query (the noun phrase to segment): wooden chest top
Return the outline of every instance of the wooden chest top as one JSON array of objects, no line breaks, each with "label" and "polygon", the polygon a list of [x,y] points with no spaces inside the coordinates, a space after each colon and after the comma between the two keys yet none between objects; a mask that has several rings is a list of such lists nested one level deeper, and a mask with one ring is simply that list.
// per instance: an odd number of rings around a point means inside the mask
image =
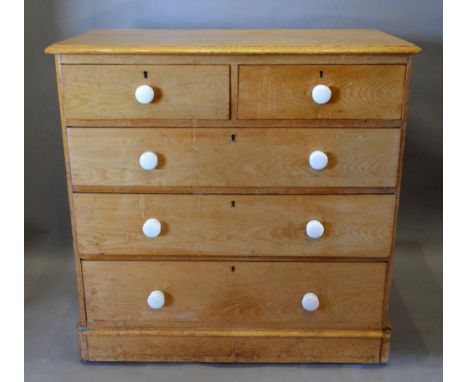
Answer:
[{"label": "wooden chest top", "polygon": [[325,54],[414,54],[420,52],[420,48],[413,44],[375,29],[273,29],[251,30],[221,29],[186,29],[182,30],[166,29],[151,30],[147,29],[139,30],[94,30],[74,38],[68,39],[50,46],[46,49],[46,53],[57,54],[191,54]]}]

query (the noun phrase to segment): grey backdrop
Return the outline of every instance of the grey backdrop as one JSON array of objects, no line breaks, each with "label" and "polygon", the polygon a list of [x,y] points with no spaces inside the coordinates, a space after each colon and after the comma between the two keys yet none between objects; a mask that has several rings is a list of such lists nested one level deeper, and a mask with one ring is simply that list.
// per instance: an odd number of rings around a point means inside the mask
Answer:
[{"label": "grey backdrop", "polygon": [[[235,374],[238,379],[272,380],[274,376],[298,380],[320,375],[321,380],[355,380],[395,378],[401,373],[402,379],[422,377],[439,381],[442,352],[441,232],[442,124],[442,0],[204,0],[193,1],[185,0],[25,0],[25,199],[26,275],[25,296],[26,364],[28,380],[61,380],[70,367],[76,374],[76,380],[116,379],[118,375],[145,380],[145,373],[159,367],[159,373],[167,378],[176,375],[179,380],[185,376],[207,380]],[[120,365],[97,367],[79,363],[73,336],[73,322],[77,309],[74,292],[70,229],[53,58],[43,54],[43,49],[49,44],[94,28],[376,28],[414,42],[424,49],[414,60],[408,131],[392,298],[392,316],[395,326],[395,334],[392,346],[392,362],[384,368],[328,367],[266,367],[256,368],[239,366],[226,368],[191,365],[178,366],[147,366],[135,369]],[[44,354],[44,343],[54,342]],[[69,374],[67,380],[75,380]]]}]

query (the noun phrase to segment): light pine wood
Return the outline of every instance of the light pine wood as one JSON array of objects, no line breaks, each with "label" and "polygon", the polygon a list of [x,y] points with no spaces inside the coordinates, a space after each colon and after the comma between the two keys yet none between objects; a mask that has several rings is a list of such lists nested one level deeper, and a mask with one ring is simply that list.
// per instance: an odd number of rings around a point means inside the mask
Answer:
[{"label": "light pine wood", "polygon": [[[386,263],[365,263],[258,262],[206,262],[90,261],[84,261],[83,266],[88,325],[101,324],[113,326],[127,326],[140,327],[148,325],[153,327],[229,329],[262,328],[284,329],[303,328],[381,329],[381,318],[386,269]],[[149,309],[146,300],[152,290],[163,291],[167,300],[165,306],[158,310]],[[314,312],[306,312],[301,306],[302,296],[308,292],[314,292],[320,299],[320,308]]]},{"label": "light pine wood", "polygon": [[420,53],[420,48],[411,43],[374,29],[294,29],[287,30],[276,29],[252,30],[218,29],[207,30],[199,29],[186,30],[162,29],[148,30],[95,30],[74,38],[51,45],[46,49],[46,53],[57,54],[133,54],[137,55],[168,54],[307,54],[412,54]]},{"label": "light pine wood", "polygon": [[[70,119],[224,119],[229,118],[229,65],[86,65],[63,65],[62,73],[65,118]],[[149,85],[155,90],[155,99],[152,103],[145,105],[139,104],[135,98],[135,91],[137,87],[144,84]],[[148,78],[143,77],[146,70]]]},{"label": "light pine wood", "polygon": [[232,261],[255,262],[343,262],[370,263],[384,263],[388,262],[388,257],[364,257],[342,256],[319,256],[309,257],[305,256],[277,255],[254,255],[250,256],[228,255],[221,255],[217,256],[209,255],[180,255],[142,254],[88,254],[83,256],[83,261],[121,261],[119,260],[128,261]]},{"label": "light pine wood", "polygon": [[[150,129],[73,128],[68,130],[68,142],[71,161],[71,172],[74,186],[130,187],[141,187],[156,191],[161,187],[189,187],[195,191],[197,187],[212,188],[234,187],[253,188],[295,187],[299,188],[338,187],[396,187],[399,154],[400,130],[396,129],[234,129],[215,128],[211,129],[166,128]],[[329,164],[326,169],[319,171],[311,169],[308,161],[310,152],[322,149],[329,157]],[[156,152],[160,162],[156,170],[148,171],[140,168],[139,156],[146,151]]]},{"label": "light pine wood", "polygon": [[[385,363],[389,362],[390,344],[390,340],[392,332],[392,326],[390,322],[387,322],[385,327],[384,327],[381,346],[380,362]],[[387,300],[384,300],[384,304],[387,304]],[[387,275],[389,271],[387,268]],[[387,287],[386,290],[388,290]]]},{"label": "light pine wood", "polygon": [[393,187],[300,187],[201,187],[188,187],[184,186],[170,187],[138,186],[115,186],[87,185],[72,186],[73,191],[77,193],[110,193],[139,194],[206,194],[245,195],[243,194],[282,195],[332,195],[375,194],[394,194],[396,189]]},{"label": "light pine wood", "polygon": [[238,78],[239,68],[238,64],[232,63],[230,65],[231,78],[230,79],[231,88],[230,86],[230,120],[235,122],[238,118],[237,119],[238,97]]},{"label": "light pine wood", "polygon": [[165,336],[142,330],[136,334],[119,331],[114,331],[109,334],[96,334],[91,330],[86,332],[88,346],[84,360],[97,361],[196,362],[228,362],[257,363],[261,362],[278,363],[332,362],[339,363],[380,363],[380,350],[382,339],[363,337],[358,338],[354,337],[336,337],[257,336],[253,333],[244,333],[238,337],[234,331],[231,336],[190,336],[182,333],[178,336]]},{"label": "light pine wood", "polygon": [[[410,89],[412,59],[410,58],[408,63],[405,81],[405,99],[403,111],[402,127],[401,130],[402,132],[400,140],[400,155],[398,167],[397,185],[394,214],[394,219],[393,236],[391,251],[393,253],[395,249],[396,242],[398,215],[399,211],[401,187],[405,141],[406,136]],[[391,284],[391,280],[393,265],[393,255],[389,260],[389,266],[387,270],[387,278],[385,296],[385,301],[383,315],[383,321],[387,320],[390,301]],[[386,353],[385,359],[388,360],[389,356],[389,349],[390,345],[388,339],[386,347]]]},{"label": "light pine wood", "polygon": [[72,189],[72,180],[70,167],[69,152],[67,137],[67,128],[64,113],[62,88],[62,78],[60,58],[59,56],[55,56],[55,65],[57,85],[57,92],[59,104],[61,125],[61,132],[63,147],[64,159],[66,171],[66,178],[68,199],[71,221],[72,241],[74,256],[76,279],[79,308],[79,316],[78,321],[79,325],[85,325],[86,321],[86,312],[84,296],[84,290],[81,265],[81,261],[78,250],[77,237],[74,221],[75,208],[73,204]]},{"label": "light pine wood", "polygon": [[107,127],[111,128],[122,127],[176,127],[180,128],[184,127],[197,128],[207,127],[212,128],[272,128],[276,127],[287,128],[388,128],[397,128],[401,127],[401,119],[383,120],[377,120],[373,119],[359,120],[353,119],[349,120],[343,119],[336,120],[332,119],[286,120],[237,120],[233,119],[227,120],[204,120],[170,119],[167,120],[147,119],[68,119],[66,124],[70,127]]},{"label": "light pine wood", "polygon": [[76,332],[76,337],[78,345],[80,352],[80,358],[83,360],[89,360],[88,352],[88,348],[87,337],[84,331],[79,327]]},{"label": "light pine wood", "polygon": [[[406,66],[402,65],[240,65],[239,70],[239,82],[238,119],[245,119],[400,119],[404,100],[404,83]],[[311,90],[318,84],[328,85],[332,91],[332,98],[327,104],[319,105],[314,102],[311,97]]]},{"label": "light pine wood", "polygon": [[274,337],[283,338],[287,337],[306,338],[386,338],[391,334],[391,330],[386,329],[382,330],[378,329],[283,329],[279,330],[273,329],[204,329],[180,328],[176,329],[166,328],[153,328],[149,327],[141,328],[131,328],[111,327],[107,328],[85,327],[78,327],[77,330],[84,336],[92,335],[101,336],[122,336],[126,335],[137,336],[148,336],[175,337],[183,335],[198,337],[243,337],[247,336],[252,337]]},{"label": "light pine wood", "polygon": [[[183,255],[236,256],[244,257],[253,256],[356,257],[389,257],[392,237],[394,202],[394,195],[343,195],[339,196],[327,195],[307,196],[269,195],[145,195],[93,194],[74,194],[78,248],[81,256],[102,254],[131,255],[167,255],[175,257]],[[162,234],[152,240],[143,235],[142,226],[148,218],[156,218],[162,222]],[[312,219],[317,219],[325,225],[325,236],[316,240],[309,239],[305,233],[306,223]]]},{"label": "light pine wood", "polygon": [[[299,362],[388,362],[391,329],[387,322],[392,263],[407,117],[411,55],[421,51],[417,46],[376,30],[181,30],[94,31],[46,48],[55,55],[80,308],[77,337],[82,360],[100,361]],[[194,308],[169,295],[165,320],[155,320],[140,309],[139,293],[154,281],[159,274],[169,289],[203,302]],[[322,286],[327,303],[323,302],[312,326],[290,309],[285,295],[305,283]],[[309,139],[319,140],[339,152],[326,175],[309,179],[300,166]],[[163,149],[159,179],[135,175],[137,148],[155,142]],[[316,80],[332,86],[334,100],[316,110],[309,93]],[[140,225],[154,212],[163,222],[162,236],[151,240],[144,237]],[[135,87],[147,83],[157,89],[156,103],[140,106],[134,99]],[[315,242],[305,236],[305,223],[313,217],[325,222],[326,235]],[[83,276],[92,275],[94,290],[85,289]],[[113,287],[119,288],[115,306],[109,302]],[[261,304],[278,296],[278,306]],[[236,142],[223,140],[236,133]]]},{"label": "light pine wood", "polygon": [[97,55],[83,54],[75,55],[71,54],[61,55],[61,61],[63,65],[70,64],[142,64],[146,65],[151,64],[225,64],[229,65],[250,64],[349,64],[406,64],[408,61],[408,55],[385,55],[381,54],[363,55],[308,55],[304,54],[292,55],[186,55],[120,55],[116,54],[108,55]]}]

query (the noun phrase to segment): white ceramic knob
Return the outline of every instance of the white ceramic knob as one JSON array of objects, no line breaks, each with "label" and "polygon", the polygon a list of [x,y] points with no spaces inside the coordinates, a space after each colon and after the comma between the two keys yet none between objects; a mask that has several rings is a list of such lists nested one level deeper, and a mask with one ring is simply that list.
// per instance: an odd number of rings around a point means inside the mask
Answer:
[{"label": "white ceramic knob", "polygon": [[142,169],[147,170],[153,170],[157,167],[158,163],[158,157],[156,153],[149,151],[147,151],[140,155],[139,163]]},{"label": "white ceramic knob", "polygon": [[307,223],[306,230],[306,232],[307,236],[313,239],[317,239],[323,236],[324,232],[324,227],[322,223],[320,221],[316,220],[312,220]]},{"label": "white ceramic knob", "polygon": [[159,309],[163,307],[165,303],[165,297],[163,292],[158,290],[155,290],[150,293],[147,299],[148,306],[153,309]]},{"label": "white ceramic knob", "polygon": [[150,218],[144,223],[142,228],[143,230],[144,235],[150,238],[154,238],[159,236],[161,232],[161,225],[160,221],[154,218]]},{"label": "white ceramic knob", "polygon": [[302,306],[304,310],[311,312],[317,310],[319,307],[319,300],[317,295],[311,292],[307,292],[309,293],[305,293],[302,299]]},{"label": "white ceramic knob", "polygon": [[135,92],[135,97],[138,102],[142,104],[148,104],[152,102],[154,98],[155,93],[152,87],[148,85],[140,85],[142,86],[138,86]]},{"label": "white ceramic knob", "polygon": [[309,157],[309,164],[312,169],[317,170],[321,170],[325,168],[328,164],[328,158],[327,154],[321,151],[317,150],[312,152]]},{"label": "white ceramic knob", "polygon": [[312,98],[315,103],[320,104],[325,104],[329,102],[332,96],[332,94],[331,90],[328,86],[321,84],[315,86],[312,90]]}]

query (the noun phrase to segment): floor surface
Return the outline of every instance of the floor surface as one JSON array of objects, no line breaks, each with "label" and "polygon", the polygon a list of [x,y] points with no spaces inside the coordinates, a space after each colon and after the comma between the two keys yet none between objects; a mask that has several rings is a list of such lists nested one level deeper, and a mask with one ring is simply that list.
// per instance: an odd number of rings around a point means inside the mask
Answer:
[{"label": "floor surface", "polygon": [[[442,380],[442,269],[441,216],[411,210],[411,206],[406,206],[401,213],[395,257],[390,311],[394,329],[391,345],[390,362],[386,365],[314,365],[308,364],[292,365],[246,365],[238,364],[218,365],[214,364],[88,363],[80,362],[75,337],[75,324],[78,314],[73,258],[69,237],[56,233],[40,235],[30,239],[26,245],[25,272],[25,380],[29,382],[61,382],[178,381],[257,381],[289,381],[360,381],[397,381],[426,382]],[[431,208],[424,208],[420,211],[427,211]]]}]

